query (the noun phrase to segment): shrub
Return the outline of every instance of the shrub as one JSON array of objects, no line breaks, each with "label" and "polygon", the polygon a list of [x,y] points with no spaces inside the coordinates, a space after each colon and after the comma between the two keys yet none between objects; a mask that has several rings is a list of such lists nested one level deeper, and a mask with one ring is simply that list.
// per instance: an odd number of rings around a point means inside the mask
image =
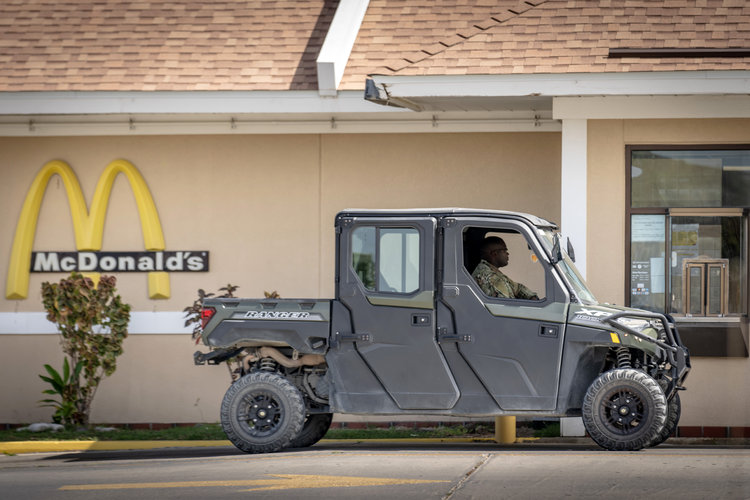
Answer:
[{"label": "shrub", "polygon": [[[91,279],[77,273],[73,273],[58,283],[42,283],[42,297],[48,320],[55,323],[60,334],[62,350],[67,357],[63,365],[63,373],[59,380],[55,379],[54,370],[45,368],[50,375],[53,393],[61,396],[61,401],[51,403],[59,410],[55,413],[69,426],[87,426],[92,402],[99,384],[103,377],[112,375],[116,369],[116,359],[123,351],[122,344],[127,335],[127,328],[130,317],[130,305],[123,303],[116,293],[116,277],[103,275],[96,286]],[[68,367],[69,379],[67,383],[70,387],[64,391],[58,391],[54,384],[65,382],[66,363]],[[72,402],[75,411],[68,407]]]}]

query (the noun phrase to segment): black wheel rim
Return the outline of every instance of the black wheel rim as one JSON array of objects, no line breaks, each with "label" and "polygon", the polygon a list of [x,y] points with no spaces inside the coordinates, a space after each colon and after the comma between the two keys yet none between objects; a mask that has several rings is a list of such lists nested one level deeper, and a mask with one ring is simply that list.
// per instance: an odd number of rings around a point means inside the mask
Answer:
[{"label": "black wheel rim", "polygon": [[632,390],[620,388],[612,391],[603,399],[600,408],[600,415],[601,419],[612,433],[623,435],[629,435],[639,431],[643,423],[648,418],[648,408],[640,394]]},{"label": "black wheel rim", "polygon": [[240,423],[246,425],[246,431],[251,435],[255,437],[263,437],[271,435],[278,429],[283,419],[283,412],[280,404],[273,394],[263,391],[258,391],[244,397],[238,409],[237,417]]}]

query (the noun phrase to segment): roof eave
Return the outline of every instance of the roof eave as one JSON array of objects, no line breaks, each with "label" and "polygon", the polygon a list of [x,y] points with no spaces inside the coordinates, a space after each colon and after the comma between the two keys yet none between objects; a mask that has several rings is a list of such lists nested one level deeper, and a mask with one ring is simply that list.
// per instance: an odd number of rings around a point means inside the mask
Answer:
[{"label": "roof eave", "polygon": [[521,74],[489,75],[428,75],[422,76],[400,75],[371,75],[373,84],[381,96],[386,95],[391,99],[405,99],[411,101],[419,98],[436,97],[477,97],[576,96],[629,95],[687,95],[746,94],[750,91],[750,71],[695,71],[603,73]]},{"label": "roof eave", "polygon": [[0,92],[0,115],[44,115],[163,114],[279,114],[359,112],[381,113],[387,110],[363,100],[361,91],[341,91],[335,99],[321,97],[316,90],[304,91],[116,91],[8,92]]}]

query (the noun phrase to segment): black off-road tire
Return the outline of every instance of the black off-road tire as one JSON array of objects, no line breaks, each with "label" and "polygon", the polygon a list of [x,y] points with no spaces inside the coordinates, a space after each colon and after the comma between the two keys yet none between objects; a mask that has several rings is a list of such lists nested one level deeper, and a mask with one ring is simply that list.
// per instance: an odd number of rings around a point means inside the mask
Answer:
[{"label": "black off-road tire", "polygon": [[333,417],[333,413],[322,413],[318,414],[309,414],[299,435],[293,439],[289,447],[292,448],[303,448],[311,446],[319,441],[327,432],[331,425]]},{"label": "black off-road tire", "polygon": [[260,371],[247,374],[231,385],[223,398],[220,415],[223,429],[229,440],[239,449],[248,453],[266,453],[275,452],[287,447],[302,429],[305,417],[305,408],[303,396],[293,384],[277,373]]},{"label": "black off-road tire", "polygon": [[599,376],[589,387],[583,401],[582,414],[584,424],[589,434],[596,443],[607,450],[639,450],[648,446],[664,428],[667,416],[667,400],[657,381],[645,373],[635,369],[625,368],[611,370]]},{"label": "black off-road tire", "polygon": [[658,446],[668,439],[674,432],[677,428],[681,414],[681,403],[679,393],[675,393],[673,397],[668,401],[667,410],[667,417],[665,425],[661,432],[657,434],[657,435],[649,445],[651,447]]}]

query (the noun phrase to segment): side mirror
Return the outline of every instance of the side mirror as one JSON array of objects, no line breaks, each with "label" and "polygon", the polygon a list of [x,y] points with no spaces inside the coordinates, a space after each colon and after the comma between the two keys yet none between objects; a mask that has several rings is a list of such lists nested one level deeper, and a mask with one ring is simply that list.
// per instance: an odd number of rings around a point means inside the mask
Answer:
[{"label": "side mirror", "polygon": [[575,252],[572,244],[569,238],[567,238],[566,251],[568,255],[573,262],[575,262]]}]

